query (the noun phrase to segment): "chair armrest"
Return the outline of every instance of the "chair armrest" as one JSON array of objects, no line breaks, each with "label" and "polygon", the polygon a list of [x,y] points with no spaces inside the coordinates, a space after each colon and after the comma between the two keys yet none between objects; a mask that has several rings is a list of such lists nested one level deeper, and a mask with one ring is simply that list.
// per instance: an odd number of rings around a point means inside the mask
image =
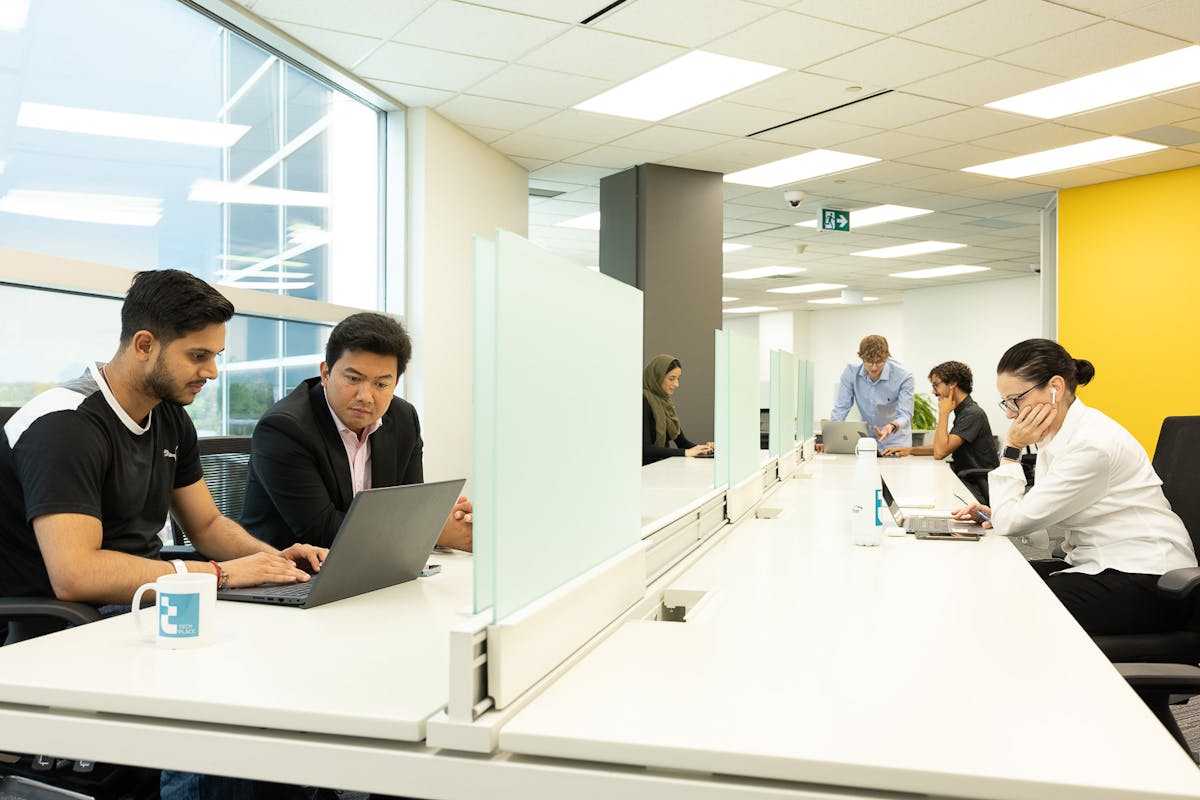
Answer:
[{"label": "chair armrest", "polygon": [[1162,575],[1157,584],[1158,590],[1170,596],[1181,599],[1189,597],[1200,583],[1200,567],[1190,567],[1173,570]]},{"label": "chair armrest", "polygon": [[1113,665],[1135,690],[1140,690],[1174,694],[1200,694],[1200,667],[1181,664],[1139,663],[1118,663]]},{"label": "chair armrest", "polygon": [[7,621],[32,618],[45,618],[61,620],[71,626],[86,624],[100,619],[100,614],[96,608],[88,604],[62,601],[46,598],[12,597],[0,598],[0,620]]}]

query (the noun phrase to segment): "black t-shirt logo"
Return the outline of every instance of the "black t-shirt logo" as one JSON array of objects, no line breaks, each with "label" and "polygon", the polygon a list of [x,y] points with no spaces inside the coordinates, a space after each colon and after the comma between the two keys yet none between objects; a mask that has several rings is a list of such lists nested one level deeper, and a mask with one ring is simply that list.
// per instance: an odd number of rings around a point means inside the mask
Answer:
[{"label": "black t-shirt logo", "polygon": [[164,448],[162,454],[164,458],[168,458],[173,459],[177,461],[177,456],[178,444],[174,451],[168,450]]}]

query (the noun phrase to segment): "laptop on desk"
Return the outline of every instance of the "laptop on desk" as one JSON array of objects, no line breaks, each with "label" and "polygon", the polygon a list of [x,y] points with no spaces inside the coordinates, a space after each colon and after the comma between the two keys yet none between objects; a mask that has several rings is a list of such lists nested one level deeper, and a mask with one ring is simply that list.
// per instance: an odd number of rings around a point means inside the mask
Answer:
[{"label": "laptop on desk", "polygon": [[308,583],[276,584],[224,590],[217,593],[217,599],[310,608],[412,580],[418,576],[425,564],[464,484],[465,479],[364,490],[355,496],[320,570]]},{"label": "laptop on desk", "polygon": [[911,534],[930,534],[982,536],[986,531],[978,523],[971,521],[961,521],[948,516],[924,515],[906,515],[896,501],[890,490],[886,481],[882,481],[882,492],[883,498],[897,524]]},{"label": "laptop on desk", "polygon": [[827,454],[854,454],[859,439],[869,437],[867,422],[858,421],[852,422],[822,420],[821,427],[822,443]]}]

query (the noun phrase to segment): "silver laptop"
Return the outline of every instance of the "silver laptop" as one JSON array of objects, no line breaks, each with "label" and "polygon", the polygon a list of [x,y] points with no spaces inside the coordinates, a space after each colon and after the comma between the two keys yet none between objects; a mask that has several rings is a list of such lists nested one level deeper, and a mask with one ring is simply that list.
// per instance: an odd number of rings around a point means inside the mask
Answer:
[{"label": "silver laptop", "polygon": [[898,526],[904,528],[907,533],[966,534],[982,535],[986,532],[978,523],[971,521],[960,521],[947,516],[923,515],[905,515],[892,494],[886,482],[881,480],[883,498]]},{"label": "silver laptop", "polygon": [[412,580],[420,574],[464,484],[464,478],[448,481],[364,490],[355,496],[320,570],[308,583],[276,584],[224,590],[217,593],[217,599],[310,608]]},{"label": "silver laptop", "polygon": [[854,454],[859,438],[869,437],[867,423],[862,421],[852,422],[822,420],[821,425],[822,442],[826,453],[833,454]]}]

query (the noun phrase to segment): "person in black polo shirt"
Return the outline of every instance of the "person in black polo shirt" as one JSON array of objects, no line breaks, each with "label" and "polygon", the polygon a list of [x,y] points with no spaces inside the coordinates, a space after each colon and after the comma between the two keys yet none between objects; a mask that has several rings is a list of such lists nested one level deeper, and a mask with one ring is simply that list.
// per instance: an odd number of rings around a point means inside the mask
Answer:
[{"label": "person in black polo shirt", "polygon": [[[987,416],[970,395],[973,388],[973,375],[968,365],[955,361],[947,361],[933,367],[928,375],[932,388],[938,399],[938,416],[933,445],[916,447],[890,447],[881,453],[885,456],[930,455],[940,460],[953,454],[951,466],[979,501],[987,503],[988,493],[986,472],[973,472],[980,469],[989,471],[999,466],[999,458]],[[954,416],[953,426],[949,423],[951,412]]]},{"label": "person in black polo shirt", "polygon": [[[326,550],[299,544],[281,551],[255,538],[219,513],[202,476],[195,429],[184,408],[217,373],[215,358],[225,348],[225,324],[235,311],[231,303],[211,286],[184,271],[140,271],[134,277],[122,307],[120,346],[108,363],[92,363],[79,378],[34,397],[8,420],[0,437],[0,596],[52,597],[102,606],[129,603],[137,587],[169,572],[198,571],[216,574],[220,587],[310,580],[297,562],[318,570]],[[213,561],[164,562],[158,558],[167,511],[171,509],[198,550]]]}]

